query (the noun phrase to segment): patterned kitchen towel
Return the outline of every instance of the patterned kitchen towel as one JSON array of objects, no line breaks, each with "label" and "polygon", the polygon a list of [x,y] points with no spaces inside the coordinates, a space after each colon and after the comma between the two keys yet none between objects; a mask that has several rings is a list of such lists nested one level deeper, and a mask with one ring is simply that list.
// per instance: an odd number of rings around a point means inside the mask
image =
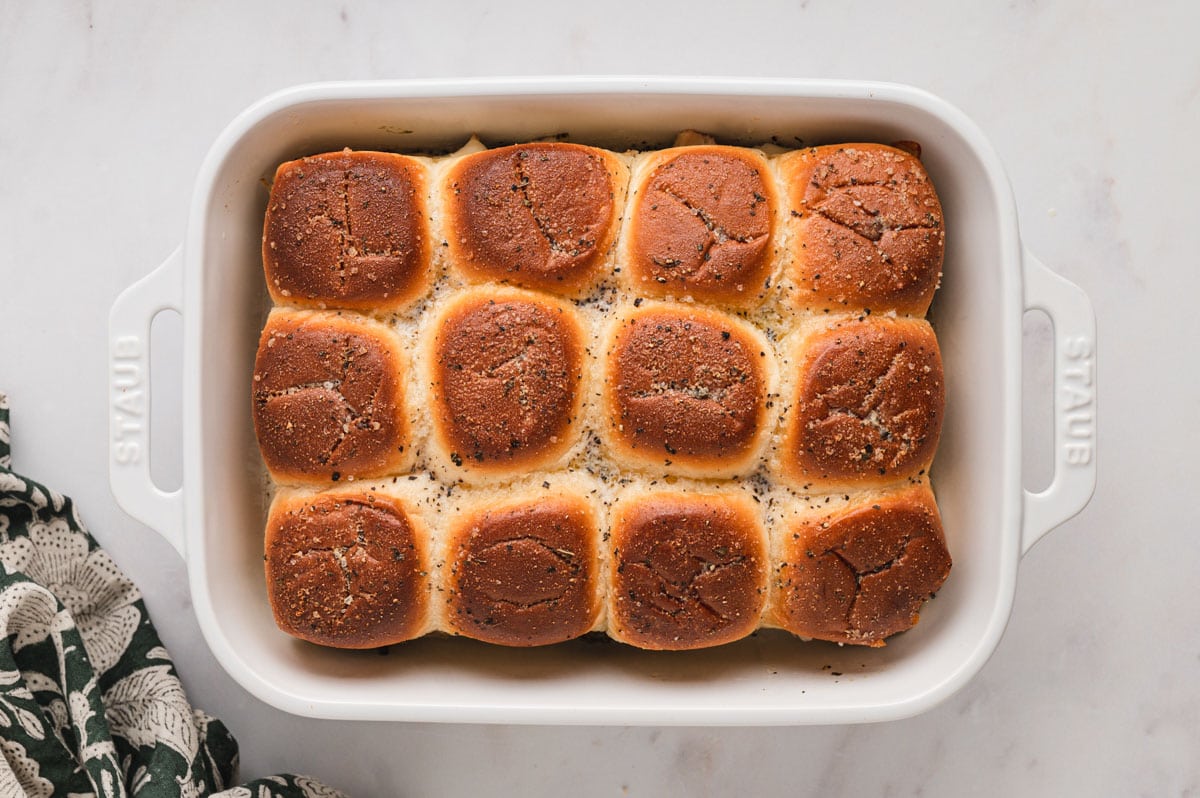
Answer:
[{"label": "patterned kitchen towel", "polygon": [[170,796],[235,796],[249,798],[331,798],[342,794],[304,776],[276,776],[237,786],[238,744],[222,723],[190,707],[170,657],[159,639],[138,591],[86,530],[71,500],[11,471],[7,397],[0,392],[0,624],[4,636],[0,643],[0,796],[38,796],[166,798]]}]

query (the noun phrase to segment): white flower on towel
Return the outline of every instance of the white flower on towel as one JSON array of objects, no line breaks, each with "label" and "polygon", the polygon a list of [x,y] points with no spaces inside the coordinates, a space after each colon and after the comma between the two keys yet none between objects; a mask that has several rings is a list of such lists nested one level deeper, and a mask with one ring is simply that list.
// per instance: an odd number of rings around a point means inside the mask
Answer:
[{"label": "white flower on towel", "polygon": [[122,736],[135,746],[153,747],[159,743],[176,751],[189,764],[195,759],[200,743],[192,709],[178,679],[171,673],[168,664],[145,667],[134,671],[118,681],[104,693],[103,699],[106,709],[106,717],[114,734]]},{"label": "white flower on towel", "polygon": [[58,597],[73,618],[83,638],[88,655],[98,672],[102,673],[112,668],[129,645],[141,619],[141,614],[134,604],[140,597],[136,587],[126,578],[102,549],[89,550],[87,535],[72,529],[64,519],[56,518],[48,522],[35,521],[29,524],[28,537],[14,538],[0,546],[0,561],[8,571],[23,573]]},{"label": "white flower on towel", "polygon": [[26,707],[31,704],[36,705],[35,697],[25,684],[20,671],[0,671],[0,727],[7,729],[18,724],[31,739],[44,740],[45,734],[42,717]]},{"label": "white flower on towel", "polygon": [[54,792],[53,784],[40,775],[40,765],[36,760],[28,756],[25,747],[16,741],[5,736],[0,736],[0,759],[4,759],[7,767],[0,766],[0,795],[19,795],[28,798],[50,798]]},{"label": "white flower on towel", "polygon": [[11,583],[0,592],[0,633],[11,639],[14,652],[19,652],[27,646],[44,641],[63,625],[55,598],[46,588],[29,581]]}]

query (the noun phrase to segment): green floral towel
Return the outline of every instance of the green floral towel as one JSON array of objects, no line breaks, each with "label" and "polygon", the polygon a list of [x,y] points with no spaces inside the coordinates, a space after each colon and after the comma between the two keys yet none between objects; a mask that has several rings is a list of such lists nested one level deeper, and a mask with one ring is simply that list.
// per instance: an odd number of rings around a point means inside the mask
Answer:
[{"label": "green floral towel", "polygon": [[190,707],[170,657],[158,637],[139,593],[87,531],[69,499],[11,472],[7,398],[0,392],[0,623],[5,638],[0,643],[0,798],[12,796],[135,796],[139,798],[218,795],[258,798],[340,797],[338,792],[301,776],[278,776],[235,787],[238,745],[223,724]]}]

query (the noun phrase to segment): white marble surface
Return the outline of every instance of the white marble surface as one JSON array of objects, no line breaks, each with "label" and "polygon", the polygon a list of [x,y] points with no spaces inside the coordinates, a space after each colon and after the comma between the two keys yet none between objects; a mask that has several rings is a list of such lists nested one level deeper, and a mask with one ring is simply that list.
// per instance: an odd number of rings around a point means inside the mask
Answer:
[{"label": "white marble surface", "polygon": [[[280,771],[307,771],[356,795],[767,795],[1200,795],[1200,604],[1194,587],[1200,563],[1200,525],[1184,506],[1200,475],[1194,453],[1200,441],[1195,187],[1200,181],[1200,5],[1188,2],[1000,3],[763,3],[750,14],[727,2],[337,4],[320,3],[0,2],[0,386],[11,395],[15,468],[75,497],[94,533],[139,584],[194,702],[225,720],[241,741],[244,778]],[[987,132],[1009,170],[1027,246],[1091,294],[1100,320],[1100,485],[1091,506],[1040,543],[1022,562],[1015,609],[998,651],[973,682],[943,705],[913,720],[858,727],[746,729],[476,727],[319,722],[290,717],[253,699],[226,676],[199,638],[181,561],[162,539],[118,510],[106,487],[106,318],[115,294],[158,264],[182,238],[192,179],[210,142],[235,113],[262,95],[288,85],[321,79],[584,73],[654,73],[886,79],[925,87],[959,106]],[[180,425],[170,378],[179,328],[168,325],[158,351],[164,475],[179,480],[170,440]],[[1045,451],[1047,413],[1034,378],[1029,443]],[[1034,334],[1026,349],[1044,357],[1044,341]],[[1030,456],[1029,473],[1046,473]]]}]

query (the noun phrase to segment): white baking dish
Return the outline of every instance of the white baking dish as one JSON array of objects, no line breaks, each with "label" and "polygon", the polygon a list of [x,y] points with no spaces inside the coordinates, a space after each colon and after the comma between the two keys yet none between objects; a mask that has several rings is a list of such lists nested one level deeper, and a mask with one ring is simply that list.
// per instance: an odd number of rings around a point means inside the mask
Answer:
[{"label": "white baking dish", "polygon": [[[294,713],[329,718],[422,721],[609,724],[794,724],[874,721],[916,714],[952,694],[977,672],[998,644],[1012,606],[1018,561],[1039,537],[1084,507],[1095,486],[1095,321],[1090,303],[1079,289],[1048,270],[1021,247],[1012,195],[995,154],[977,128],[957,110],[925,92],[894,85],[829,80],[557,79],[340,83],[299,87],[268,97],[242,114],[218,137],[197,178],[185,243],[162,266],[119,296],[111,314],[112,488],[123,508],[167,537],[187,560],[195,610],[208,644],[232,677],[264,701]],[[282,160],[344,146],[410,150],[455,148],[474,132],[495,143],[566,133],[574,140],[616,148],[665,144],[687,127],[740,143],[917,140],[942,198],[948,231],[945,276],[931,315],[941,339],[948,392],[944,434],[933,475],[956,567],[917,627],[879,650],[801,642],[774,631],[715,650],[677,654],[651,653],[589,640],[536,650],[507,650],[461,640],[432,638],[394,648],[389,656],[321,650],[278,633],[268,609],[261,566],[264,501],[249,409],[249,378],[265,304],[259,242],[266,195],[262,182]],[[184,314],[183,489],[167,494],[154,486],[148,471],[148,340],[151,318],[166,307]],[[1022,314],[1028,308],[1045,309],[1055,326],[1055,474],[1050,488],[1037,495],[1023,491],[1021,476]]]}]

